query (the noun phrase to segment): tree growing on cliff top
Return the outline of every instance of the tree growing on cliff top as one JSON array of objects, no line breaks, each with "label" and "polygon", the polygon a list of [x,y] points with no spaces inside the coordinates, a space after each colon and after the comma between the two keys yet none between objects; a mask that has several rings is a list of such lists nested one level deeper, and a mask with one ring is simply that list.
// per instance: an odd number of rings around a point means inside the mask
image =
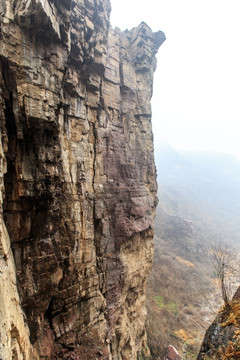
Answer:
[{"label": "tree growing on cliff top", "polygon": [[223,301],[225,306],[228,306],[236,289],[239,284],[240,266],[239,259],[239,255],[237,251],[221,243],[217,243],[219,244],[212,246],[210,253],[210,259],[215,271],[219,284]]}]

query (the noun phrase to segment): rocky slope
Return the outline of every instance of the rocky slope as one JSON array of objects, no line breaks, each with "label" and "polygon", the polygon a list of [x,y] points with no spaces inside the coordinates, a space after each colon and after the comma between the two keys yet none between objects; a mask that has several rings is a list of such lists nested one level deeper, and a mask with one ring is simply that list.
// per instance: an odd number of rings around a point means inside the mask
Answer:
[{"label": "rocky slope", "polygon": [[146,350],[145,326],[146,312],[144,305],[146,281],[152,265],[153,249],[153,219],[156,203],[156,179],[152,142],[150,101],[152,94],[153,73],[156,66],[155,54],[165,38],[162,32],[154,33],[143,23],[130,31],[112,30],[109,23],[110,4],[108,0],[7,0],[0,3],[0,168],[1,214],[0,233],[0,356],[3,360],[12,359],[136,359],[139,353]]}]

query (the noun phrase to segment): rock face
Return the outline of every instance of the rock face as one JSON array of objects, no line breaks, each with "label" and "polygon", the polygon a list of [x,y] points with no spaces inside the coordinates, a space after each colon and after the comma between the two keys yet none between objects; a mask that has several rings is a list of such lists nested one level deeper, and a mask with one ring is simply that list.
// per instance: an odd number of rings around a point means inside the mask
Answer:
[{"label": "rock face", "polygon": [[0,3],[0,202],[1,206],[0,243],[0,356],[3,360],[12,359],[136,359],[139,353],[146,350],[145,322],[146,314],[144,305],[146,282],[152,264],[153,250],[153,218],[156,205],[156,179],[152,142],[150,101],[152,94],[153,73],[156,66],[155,54],[165,38],[162,32],[154,33],[143,23],[130,31],[112,30],[109,23],[110,4],[108,0],[7,0]]},{"label": "rock face", "polygon": [[208,360],[215,359],[224,360],[239,359],[240,355],[240,306],[239,289],[238,289],[232,301],[220,311],[215,320],[207,330],[198,355],[197,360]]}]

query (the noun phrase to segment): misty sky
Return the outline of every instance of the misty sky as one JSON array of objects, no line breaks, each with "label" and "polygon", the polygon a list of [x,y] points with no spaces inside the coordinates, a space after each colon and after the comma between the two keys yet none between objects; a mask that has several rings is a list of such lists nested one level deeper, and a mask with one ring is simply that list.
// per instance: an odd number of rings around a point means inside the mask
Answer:
[{"label": "misty sky", "polygon": [[154,93],[152,102],[154,135],[156,146],[159,139],[163,139],[178,149],[191,150],[206,150],[217,151],[235,154],[240,160],[240,19],[240,0],[122,0],[111,0],[112,6],[111,22],[113,27],[118,26],[123,30],[137,26],[141,21],[145,21],[154,31],[162,30],[168,38],[158,51],[158,68],[155,74]]}]

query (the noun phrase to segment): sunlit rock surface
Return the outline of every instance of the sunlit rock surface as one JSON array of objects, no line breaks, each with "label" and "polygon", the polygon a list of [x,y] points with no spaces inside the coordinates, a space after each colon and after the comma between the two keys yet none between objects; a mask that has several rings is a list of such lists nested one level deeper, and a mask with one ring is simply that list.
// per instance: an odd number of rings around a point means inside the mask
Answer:
[{"label": "sunlit rock surface", "polygon": [[78,359],[136,359],[139,353],[146,350],[145,324],[146,312],[144,304],[146,281],[152,264],[153,250],[153,219],[156,203],[156,179],[153,151],[150,101],[152,94],[153,75],[156,65],[155,54],[165,38],[162,32],[154,33],[143,23],[130,31],[112,30],[109,23],[110,4],[108,0],[7,0],[0,3],[0,168],[1,214],[0,233],[0,356],[3,360],[14,359],[65,359],[70,355]]}]

